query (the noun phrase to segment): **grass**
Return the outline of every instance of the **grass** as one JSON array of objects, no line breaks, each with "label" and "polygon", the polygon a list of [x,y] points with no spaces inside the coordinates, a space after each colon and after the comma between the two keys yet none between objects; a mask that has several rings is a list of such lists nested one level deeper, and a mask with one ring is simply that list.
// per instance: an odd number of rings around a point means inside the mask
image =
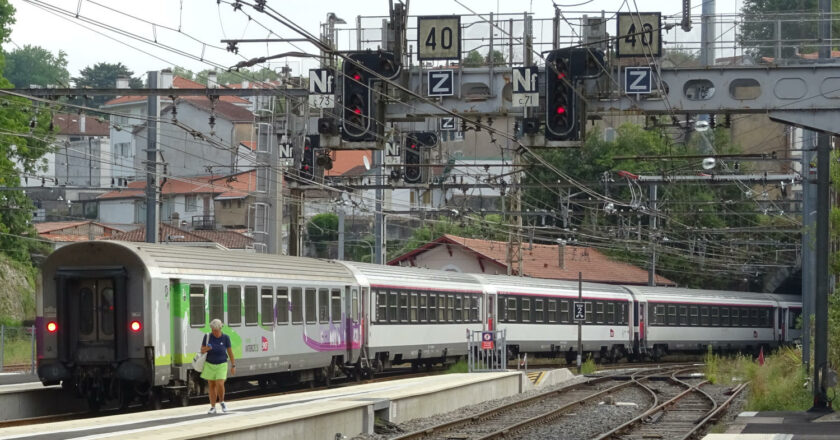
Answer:
[{"label": "grass", "polygon": [[26,337],[20,338],[7,338],[5,342],[3,353],[4,356],[3,361],[3,365],[24,364],[28,364],[31,362],[32,350],[30,338]]},{"label": "grass", "polygon": [[586,360],[582,363],[581,368],[581,374],[594,374],[597,370],[597,366],[594,360],[591,355],[588,355]]},{"label": "grass", "polygon": [[749,395],[744,409],[751,411],[781,411],[786,410],[799,411],[809,409],[813,403],[807,375],[801,364],[801,350],[788,347],[784,347],[771,354],[765,353],[765,363],[762,367],[751,356],[739,355],[727,359],[709,352],[706,357],[705,373],[708,380],[719,385],[734,385],[741,382],[749,381]]},{"label": "grass", "polygon": [[457,362],[458,363],[453,364],[446,370],[445,374],[458,373],[468,373],[469,366],[466,360],[462,359]]}]

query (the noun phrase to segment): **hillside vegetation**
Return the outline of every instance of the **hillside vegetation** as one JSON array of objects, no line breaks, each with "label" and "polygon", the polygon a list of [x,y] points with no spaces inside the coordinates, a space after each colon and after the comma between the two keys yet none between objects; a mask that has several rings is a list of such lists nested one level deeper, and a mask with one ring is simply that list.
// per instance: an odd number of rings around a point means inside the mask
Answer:
[{"label": "hillside vegetation", "polygon": [[19,326],[25,320],[32,320],[35,316],[35,294],[38,271],[33,267],[13,260],[0,252],[0,283],[3,287],[0,291],[0,324]]}]

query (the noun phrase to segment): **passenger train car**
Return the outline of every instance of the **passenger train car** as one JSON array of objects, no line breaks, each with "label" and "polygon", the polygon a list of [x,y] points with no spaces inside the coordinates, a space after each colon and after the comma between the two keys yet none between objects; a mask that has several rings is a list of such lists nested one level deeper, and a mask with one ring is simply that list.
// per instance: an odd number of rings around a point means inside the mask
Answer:
[{"label": "passenger train car", "polygon": [[[67,245],[53,252],[43,264],[43,283],[37,299],[38,376],[44,384],[59,384],[87,398],[94,408],[111,399],[126,403],[139,396],[158,402],[161,392],[184,404],[204,388],[190,363],[212,319],[221,319],[233,345],[238,378],[286,383],[325,382],[338,375],[364,377],[398,362],[421,366],[455,361],[467,353],[466,334],[472,330],[505,328],[510,355],[520,352],[577,357],[577,323],[571,313],[579,292],[577,282],[461,273],[163,245],[96,241]],[[717,349],[748,350],[788,343],[798,338],[797,317],[802,307],[796,296],[583,283],[583,351],[605,359],[657,357],[674,350],[697,351],[711,343]]]}]

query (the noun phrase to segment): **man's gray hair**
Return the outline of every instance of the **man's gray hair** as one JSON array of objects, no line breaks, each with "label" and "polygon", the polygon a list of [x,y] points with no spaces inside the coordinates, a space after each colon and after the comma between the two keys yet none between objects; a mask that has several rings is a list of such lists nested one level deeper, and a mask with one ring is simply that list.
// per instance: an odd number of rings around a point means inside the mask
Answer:
[{"label": "man's gray hair", "polygon": [[223,324],[221,320],[217,319],[213,319],[210,323],[211,330],[212,329],[216,329],[221,330],[223,326]]}]

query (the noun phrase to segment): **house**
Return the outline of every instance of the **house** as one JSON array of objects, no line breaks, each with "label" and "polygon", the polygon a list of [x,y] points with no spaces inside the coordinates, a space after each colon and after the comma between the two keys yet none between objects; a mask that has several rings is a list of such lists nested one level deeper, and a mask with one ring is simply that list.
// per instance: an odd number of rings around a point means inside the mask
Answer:
[{"label": "house", "polygon": [[[218,231],[190,230],[184,229],[162,222],[159,225],[159,235],[160,243],[188,246],[208,247],[229,250],[246,250],[253,251],[253,239],[237,231]],[[145,242],[146,227],[141,227],[134,230],[113,235],[106,239],[133,242]]]},{"label": "house", "polygon": [[106,239],[122,233],[122,230],[90,220],[83,221],[47,222],[35,223],[34,226],[38,233],[40,238],[47,240],[53,243],[53,248],[56,249],[67,243],[92,240]]},{"label": "house", "polygon": [[[522,244],[522,275],[529,277],[577,281],[579,272],[585,282],[634,285],[648,285],[648,272],[641,268],[609,258],[594,248],[564,245]],[[508,247],[506,242],[461,237],[447,234],[388,262],[389,265],[408,266],[458,272],[488,274],[507,274],[507,253]],[[657,274],[656,283],[660,286],[676,286],[674,282]]]},{"label": "house", "polygon": [[[221,96],[213,104],[207,97],[180,97],[174,101],[168,97],[161,97],[161,116],[174,123],[161,123],[159,161],[173,165],[169,172],[179,176],[207,173],[207,167],[213,168],[213,172],[227,173],[231,171],[239,142],[252,139],[253,115],[248,109],[252,104],[248,100],[233,96]],[[126,95],[107,101],[101,108],[120,114],[112,117],[110,134],[112,159],[115,177],[119,180],[132,180],[145,179],[145,167],[142,162],[146,159],[147,140],[145,133],[147,106],[147,98],[142,96]],[[205,88],[203,84],[173,75],[165,69],[161,74],[160,88],[186,89]],[[128,88],[128,79],[118,79],[117,88]]]},{"label": "house", "polygon": [[[253,193],[256,187],[254,170],[230,175],[208,175],[188,177],[172,177],[166,178],[160,191],[161,208],[160,213],[161,221],[199,229],[234,228],[247,228],[249,207],[253,202]],[[100,221],[107,223],[124,224],[136,224],[145,222],[145,199],[146,181],[132,181],[124,188],[115,189],[98,197]]]}]

